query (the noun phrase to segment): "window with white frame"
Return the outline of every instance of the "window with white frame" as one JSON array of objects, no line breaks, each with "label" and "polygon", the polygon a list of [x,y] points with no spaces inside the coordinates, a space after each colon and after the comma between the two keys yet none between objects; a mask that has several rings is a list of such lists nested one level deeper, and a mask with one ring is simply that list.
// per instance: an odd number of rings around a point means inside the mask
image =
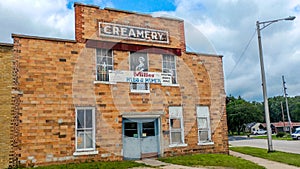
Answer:
[{"label": "window with white frame", "polygon": [[95,108],[93,107],[77,107],[76,110],[76,151],[91,151],[95,150]]},{"label": "window with white frame", "polygon": [[169,73],[171,74],[171,78],[172,84],[177,84],[177,80],[176,65],[176,57],[173,55],[163,55],[163,60],[162,69],[163,73]]},{"label": "window with white frame", "polygon": [[96,49],[96,80],[99,81],[109,81],[109,70],[113,70],[113,57],[112,50],[106,49]]},{"label": "window with white frame", "polygon": [[177,107],[178,106],[174,107],[169,107],[169,117],[170,135],[170,146],[181,146],[186,145],[184,142],[184,128],[182,112],[182,107]]},{"label": "window with white frame", "polygon": [[197,115],[198,133],[198,144],[212,143],[211,138],[211,129],[210,124],[209,107],[207,106],[197,106]]},{"label": "window with white frame", "polygon": [[[130,69],[131,71],[140,72],[148,72],[148,57],[147,53],[135,52],[131,52],[130,55]],[[150,92],[149,88],[150,84],[148,83],[131,83],[130,86],[131,92],[145,93],[149,93]]]}]

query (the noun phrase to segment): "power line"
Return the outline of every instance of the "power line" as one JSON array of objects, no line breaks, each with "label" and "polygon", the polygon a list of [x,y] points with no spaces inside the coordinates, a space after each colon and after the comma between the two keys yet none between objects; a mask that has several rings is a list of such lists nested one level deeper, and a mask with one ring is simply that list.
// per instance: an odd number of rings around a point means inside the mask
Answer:
[{"label": "power line", "polygon": [[230,72],[228,76],[225,78],[228,79],[233,72],[235,70],[239,63],[241,59],[244,55],[250,44],[256,34],[256,28],[253,34],[245,47],[243,51],[239,57],[238,61],[237,62],[233,68]]}]

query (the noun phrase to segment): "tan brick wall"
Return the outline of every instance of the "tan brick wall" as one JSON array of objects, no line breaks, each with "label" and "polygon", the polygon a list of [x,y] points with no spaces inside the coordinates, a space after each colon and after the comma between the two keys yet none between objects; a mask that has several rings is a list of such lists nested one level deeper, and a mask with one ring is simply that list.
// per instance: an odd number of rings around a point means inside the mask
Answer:
[{"label": "tan brick wall", "polygon": [[[77,4],[75,4],[75,22],[76,26],[75,31],[76,40],[82,42],[86,39],[103,40],[109,41],[129,43],[136,44],[141,44],[173,48],[180,48],[185,51],[184,25],[183,20],[176,19],[172,19],[157,17],[153,17],[150,15],[133,13],[133,12],[115,10],[111,9],[103,9],[99,10],[99,7],[95,6],[88,6]],[[169,32],[169,44],[162,44],[145,42],[141,41],[125,40],[110,38],[99,37],[98,22],[107,22],[120,24],[160,30],[165,30]]]},{"label": "tan brick wall", "polygon": [[204,57],[200,57],[202,62],[206,69],[209,75],[209,79],[211,83],[211,96],[210,100],[211,104],[210,109],[212,125],[213,134],[213,138],[216,146],[215,149],[216,152],[220,152],[229,153],[228,140],[227,120],[226,107],[226,95],[224,87],[224,81],[223,66],[222,57],[217,57],[207,55],[209,56]]},{"label": "tan brick wall", "polygon": [[[15,101],[17,106],[14,110],[20,123],[17,128],[21,133],[18,137],[18,141],[16,154],[20,155],[19,160],[21,164],[29,166],[31,162],[37,165],[42,165],[54,163],[65,163],[74,161],[97,160],[122,160],[122,114],[130,112],[141,113],[145,112],[162,113],[161,120],[161,131],[169,131],[169,106],[182,106],[184,115],[185,141],[188,147],[174,148],[169,147],[169,134],[162,134],[162,153],[166,156],[181,154],[202,152],[209,153],[228,153],[228,145],[222,60],[221,56],[188,53],[184,53],[185,49],[183,27],[183,21],[153,18],[147,15],[136,15],[126,12],[118,12],[114,10],[100,10],[93,6],[77,5],[75,9],[76,13],[76,36],[77,42],[72,41],[21,36],[14,35],[15,42],[14,51],[16,79],[14,80],[17,85],[15,90],[20,90],[23,94],[16,97]],[[95,49],[85,47],[86,38],[100,40],[97,34],[98,20],[109,21],[116,21],[120,23],[144,27],[146,23],[152,28],[170,30],[171,45],[153,44],[157,46],[179,48],[183,51],[181,56],[177,56],[177,75],[179,86],[162,86],[158,84],[151,84],[150,94],[142,94],[130,93],[129,83],[106,84],[100,83],[94,83],[96,75]],[[75,149],[75,106],[92,106],[96,108],[96,147],[99,152],[99,155],[83,156],[73,156]],[[210,106],[213,145],[197,146],[198,140],[196,118],[196,109],[198,105]],[[114,51],[114,70],[129,70],[129,51]],[[162,72],[162,55],[149,53],[149,72]],[[148,44],[147,42],[139,42],[127,41],[125,43]]]},{"label": "tan brick wall", "polygon": [[12,107],[12,96],[11,92],[12,86],[12,45],[8,44],[0,44],[0,113],[0,148],[0,168],[4,168],[9,167],[10,154],[12,150],[11,143],[11,131],[12,125],[11,127],[12,118],[13,118],[11,113]]},{"label": "tan brick wall", "polygon": [[36,163],[62,161],[69,161],[74,151],[74,130],[75,124],[74,107],[72,98],[72,86],[73,72],[80,46],[72,42],[64,41],[57,41],[39,40],[15,37],[14,40],[19,43],[15,46],[15,55],[18,61],[19,68],[18,81],[18,87],[23,93],[20,99],[19,117],[20,121],[19,129],[21,134],[19,138],[20,142],[19,157],[20,163],[24,165],[30,165],[30,163]]},{"label": "tan brick wall", "polygon": [[[185,140],[189,147],[173,148],[167,148],[168,144],[167,143],[165,154],[167,156],[194,153],[223,153],[228,154],[228,142],[226,116],[224,81],[223,77],[222,60],[222,56],[188,53],[181,56],[181,58],[183,62],[178,65],[186,65],[188,67],[178,68],[179,83],[181,87],[182,97],[182,103],[184,111],[185,135]],[[197,145],[198,139],[196,116],[196,106],[199,105],[209,106],[210,114],[213,145],[209,145],[201,146]],[[165,142],[168,142],[168,134],[165,139]],[[168,127],[167,120],[165,118],[166,122],[165,126]],[[180,76],[183,79],[180,81]]]},{"label": "tan brick wall", "polygon": [[[177,69],[179,86],[171,87],[151,84],[151,94],[139,94],[129,93],[129,83],[105,84],[94,84],[95,78],[95,49],[85,48],[81,44],[22,38],[15,38],[21,44],[18,49],[20,73],[19,80],[19,88],[24,93],[21,98],[20,109],[20,130],[22,134],[20,137],[21,151],[20,161],[28,163],[33,160],[36,164],[51,163],[56,163],[60,161],[70,161],[82,159],[87,157],[73,157],[75,140],[74,132],[75,128],[75,106],[96,106],[96,143],[99,155],[89,157],[100,160],[122,160],[122,112],[164,112],[161,118],[162,130],[169,130],[168,111],[168,106],[184,106],[185,140],[189,147],[182,148],[169,148],[169,135],[164,135],[162,145],[166,155],[194,152],[205,152],[228,153],[225,106],[225,99],[222,68],[222,58],[218,56],[210,56],[191,54],[184,54],[177,58]],[[212,128],[214,145],[202,146],[197,146],[196,109],[196,105],[206,105],[210,107]],[[123,51],[114,51],[114,70],[129,70],[129,52]],[[162,72],[161,54],[148,54],[149,59],[150,71]],[[67,59],[62,63],[60,59]],[[102,155],[109,156],[103,159]]]}]

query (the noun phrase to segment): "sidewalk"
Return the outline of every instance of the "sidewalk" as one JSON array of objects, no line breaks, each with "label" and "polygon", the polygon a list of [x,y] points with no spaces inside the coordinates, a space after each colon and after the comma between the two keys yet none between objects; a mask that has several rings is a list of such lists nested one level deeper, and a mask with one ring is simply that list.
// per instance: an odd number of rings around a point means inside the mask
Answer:
[{"label": "sidewalk", "polygon": [[[229,154],[233,156],[239,157],[241,158],[255,163],[266,168],[267,169],[300,169],[300,167],[298,167],[281,163],[264,159],[236,152],[232,151],[230,151]],[[144,160],[139,160],[135,162],[142,163],[143,163],[150,166],[161,169],[206,169],[203,167],[191,167],[179,165],[172,164],[159,161],[156,159],[142,159]],[[154,168],[140,167],[136,167],[133,169],[152,169]],[[221,167],[214,167],[215,169],[219,168],[223,168]],[[208,167],[206,168],[210,168],[212,167]]]},{"label": "sidewalk", "polygon": [[[142,159],[144,160],[139,160],[135,162],[142,163],[143,163],[150,166],[161,169],[205,169],[207,168],[193,167],[185,166],[173,164],[163,162],[159,161],[156,159]],[[133,169],[152,169],[154,168],[147,168],[143,167],[139,168],[140,167],[136,168]]]},{"label": "sidewalk", "polygon": [[300,169],[299,167],[294,166],[281,163],[268,160],[256,157],[255,157],[232,151],[230,151],[230,155],[238,157],[245,159],[249,161],[251,161],[259,165],[263,166],[268,169]]}]

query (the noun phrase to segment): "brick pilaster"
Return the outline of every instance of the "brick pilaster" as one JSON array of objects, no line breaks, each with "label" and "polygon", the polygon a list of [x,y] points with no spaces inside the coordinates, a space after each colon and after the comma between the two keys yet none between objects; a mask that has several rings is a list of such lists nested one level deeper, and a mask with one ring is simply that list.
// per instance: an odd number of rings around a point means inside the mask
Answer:
[{"label": "brick pilaster", "polygon": [[75,12],[75,40],[78,42],[82,42],[80,43],[84,42],[83,35],[83,28],[84,30],[83,26],[84,22],[83,24],[83,8],[81,4],[77,3],[74,4]]}]

